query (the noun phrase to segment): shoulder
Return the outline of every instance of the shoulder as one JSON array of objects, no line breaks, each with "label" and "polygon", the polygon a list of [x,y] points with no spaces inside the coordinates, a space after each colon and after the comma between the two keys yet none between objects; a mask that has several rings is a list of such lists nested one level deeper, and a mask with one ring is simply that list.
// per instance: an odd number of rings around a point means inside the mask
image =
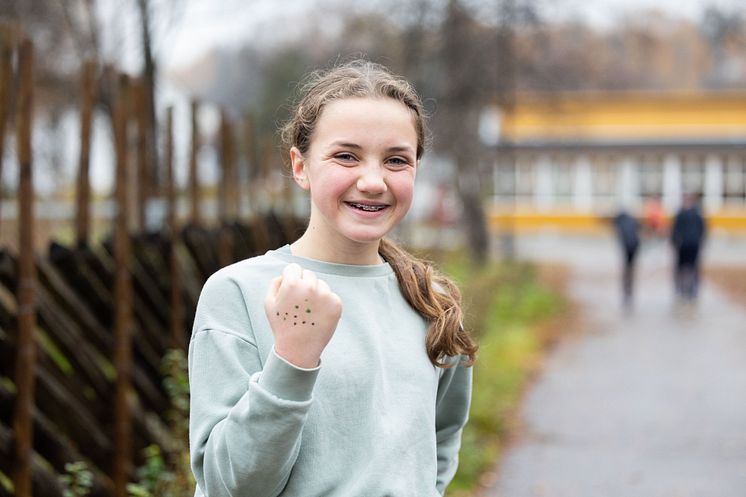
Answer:
[{"label": "shoulder", "polygon": [[270,252],[265,254],[240,261],[222,268],[211,275],[204,284],[200,293],[198,305],[198,314],[209,309],[220,311],[230,308],[236,308],[235,304],[245,304],[251,302],[263,301],[264,296],[271,280],[280,274],[285,263]]},{"label": "shoulder", "polygon": [[280,274],[285,262],[270,253],[243,260],[220,269],[208,278],[201,290],[194,319],[193,332],[209,329],[218,330],[244,335],[249,330],[253,329],[252,322],[259,316],[263,315],[263,302],[271,280]]}]

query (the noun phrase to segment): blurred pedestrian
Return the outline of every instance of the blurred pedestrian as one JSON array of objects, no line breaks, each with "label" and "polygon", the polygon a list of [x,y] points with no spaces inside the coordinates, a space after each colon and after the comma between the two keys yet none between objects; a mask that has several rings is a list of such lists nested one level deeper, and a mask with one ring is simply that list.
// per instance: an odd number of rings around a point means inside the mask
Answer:
[{"label": "blurred pedestrian", "polygon": [[676,253],[676,261],[674,275],[676,297],[682,301],[689,302],[696,299],[699,285],[699,264],[701,248],[706,236],[706,225],[700,210],[697,194],[686,194],[683,204],[674,219],[671,234],[671,241]]},{"label": "blurred pedestrian", "polygon": [[631,305],[633,290],[634,268],[635,260],[639,245],[639,232],[640,226],[638,220],[625,210],[621,210],[615,217],[613,221],[618,241],[622,250],[623,260],[622,288],[623,292],[623,301],[626,307]]}]

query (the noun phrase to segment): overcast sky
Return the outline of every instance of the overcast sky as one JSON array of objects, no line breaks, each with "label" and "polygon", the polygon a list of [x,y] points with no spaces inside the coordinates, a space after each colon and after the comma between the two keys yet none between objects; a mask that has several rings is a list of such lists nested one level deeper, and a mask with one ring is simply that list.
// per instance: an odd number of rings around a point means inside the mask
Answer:
[{"label": "overcast sky", "polygon": [[[387,0],[348,1],[328,0],[232,0],[152,0],[156,23],[157,55],[165,68],[183,66],[219,45],[238,45],[247,41],[254,43],[266,43],[278,38],[295,36],[303,30],[307,11],[319,10],[331,3],[373,9]],[[707,5],[716,5],[730,9],[739,8],[746,12],[746,2],[742,0],[538,0],[542,13],[551,19],[564,19],[579,18],[597,26],[607,27],[628,14],[638,10],[660,9],[676,15],[698,20]],[[137,24],[132,11],[133,1],[103,0],[98,3],[108,36],[107,47],[128,70],[136,70],[139,66]],[[180,14],[174,14],[174,5],[179,5]],[[331,19],[329,29],[335,28]]]},{"label": "overcast sky", "polygon": [[[279,38],[291,38],[305,31],[309,10],[320,12],[328,11],[328,4],[374,8],[392,0],[210,0],[151,0],[152,5],[157,57],[163,69],[178,68],[189,64],[217,46],[235,46],[247,43],[254,45],[271,42]],[[699,19],[705,6],[715,4],[730,9],[739,8],[746,13],[746,0],[534,0],[540,3],[542,14],[551,19],[581,19],[593,25],[605,27],[635,10],[657,8],[692,19]],[[141,67],[139,27],[133,0],[99,0],[103,48],[106,58],[117,61],[122,69],[131,73],[138,73]],[[105,133],[94,133],[93,157],[92,182],[97,191],[108,189],[112,186],[111,159],[111,146]],[[175,101],[176,95],[164,99],[175,105],[175,129],[177,137],[177,160],[183,162],[183,154],[187,147],[184,141],[188,134],[188,117],[185,110],[187,103]],[[66,128],[69,132],[66,142],[72,146],[63,152],[71,169],[77,162],[76,122],[73,116],[68,116],[72,121]],[[41,191],[52,189],[56,183],[49,174],[51,169],[41,167],[34,181]],[[208,112],[201,116],[201,126],[215,125],[217,119]],[[15,184],[13,168],[4,168],[3,176],[7,184]],[[319,28],[333,31],[340,28],[331,17],[328,24]],[[213,177],[216,171],[205,171],[200,174],[205,178]],[[185,181],[185,173],[181,169],[177,175],[181,184]],[[39,147],[38,160],[44,161],[43,147]],[[67,172],[71,179],[74,173],[73,169]]]}]

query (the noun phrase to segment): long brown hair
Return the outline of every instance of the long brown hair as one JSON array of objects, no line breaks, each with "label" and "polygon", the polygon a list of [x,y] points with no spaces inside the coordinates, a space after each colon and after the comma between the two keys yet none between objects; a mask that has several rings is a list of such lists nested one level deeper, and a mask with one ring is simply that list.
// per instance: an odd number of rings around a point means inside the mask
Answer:
[{"label": "long brown hair", "polygon": [[463,328],[463,313],[461,307],[461,292],[453,281],[437,272],[432,265],[411,255],[389,239],[383,238],[380,243],[379,253],[393,268],[403,294],[411,306],[430,322],[426,338],[426,349],[432,364],[441,367],[448,367],[452,365],[444,361],[447,357],[464,356],[464,365],[471,365],[475,360],[478,347],[467,331]]},{"label": "long brown hair", "polygon": [[[427,131],[423,106],[414,88],[405,79],[394,75],[385,67],[365,60],[356,60],[327,70],[312,73],[301,89],[301,97],[294,107],[291,117],[281,130],[282,139],[288,148],[295,146],[304,155],[308,150],[316,124],[324,108],[329,102],[340,99],[369,97],[393,99],[405,105],[413,115],[418,142],[416,155],[419,160],[424,152],[427,139]],[[451,280],[441,275],[429,264],[413,256],[385,237],[380,243],[379,253],[393,268],[403,295],[412,307],[430,322],[426,338],[426,349],[431,362],[438,367],[447,368],[454,364],[447,358],[460,356],[465,365],[473,365],[478,347],[463,326],[460,290]]]}]

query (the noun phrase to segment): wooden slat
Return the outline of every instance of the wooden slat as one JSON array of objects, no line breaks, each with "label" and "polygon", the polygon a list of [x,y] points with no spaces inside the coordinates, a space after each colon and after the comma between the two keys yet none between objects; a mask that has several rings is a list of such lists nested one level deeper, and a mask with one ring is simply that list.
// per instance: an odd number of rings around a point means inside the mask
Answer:
[{"label": "wooden slat", "polygon": [[149,177],[150,167],[147,148],[148,124],[148,116],[146,100],[147,96],[146,81],[142,78],[132,81],[133,99],[134,101],[133,110],[137,133],[136,146],[136,197],[137,200],[136,205],[129,205],[137,209],[135,232],[143,232],[146,226],[146,210],[151,186]]},{"label": "wooden slat", "polygon": [[78,293],[79,287],[74,287],[67,282],[56,268],[49,263],[46,259],[40,258],[37,262],[38,277],[40,282],[49,292],[56,305],[69,316],[74,316],[76,325],[80,328],[84,340],[99,351],[109,351],[113,349],[113,338],[106,328],[91,311],[91,305],[81,299]]},{"label": "wooden slat", "polygon": [[169,298],[170,318],[169,325],[172,347],[184,350],[186,349],[186,333],[184,327],[184,309],[182,293],[182,285],[179,265],[176,252],[176,248],[178,228],[177,221],[177,204],[173,157],[174,146],[173,135],[173,108],[169,107],[166,112],[165,162],[166,172],[167,203],[168,209],[166,230],[168,239],[167,244],[169,275]]},{"label": "wooden slat", "polygon": [[[68,285],[73,288],[88,310],[103,327],[109,330],[113,327],[113,305],[111,292],[112,278],[108,270],[93,269],[87,260],[89,253],[93,257],[90,247],[82,247],[74,251],[53,241],[49,247],[49,260],[64,278]],[[113,338],[111,344],[106,350],[113,350]]]},{"label": "wooden slat", "polygon": [[115,341],[114,364],[116,375],[114,410],[115,415],[114,438],[114,464],[113,471],[114,497],[127,497],[126,486],[130,476],[132,463],[131,416],[128,399],[131,387],[132,342],[131,338],[132,328],[132,294],[130,272],[130,242],[127,218],[129,201],[128,197],[127,144],[127,111],[129,104],[129,79],[123,75],[120,79],[119,93],[113,114],[116,156],[116,195],[117,211],[114,232],[115,275],[114,290],[115,313],[114,328]]},{"label": "wooden slat", "polygon": [[5,24],[0,27],[0,177],[2,177],[7,122],[10,114],[12,74],[13,38],[11,28]]},{"label": "wooden slat", "polygon": [[[87,383],[77,370],[67,372],[60,370],[56,361],[41,351],[37,364],[38,375],[36,401],[40,413],[49,413],[56,425],[53,431],[59,436],[63,435],[74,443],[67,445],[81,448],[85,458],[93,462],[102,470],[111,471],[112,449],[110,438],[104,430],[111,424],[113,413],[104,411],[111,405],[111,393],[104,392],[97,398],[89,399],[83,393],[86,388]],[[166,404],[156,407],[148,406],[148,411],[133,397],[135,403],[131,404],[133,424],[133,443],[139,450],[152,443],[156,443],[162,447],[173,446],[165,420],[160,419],[167,408]],[[42,438],[34,443],[34,447],[52,463],[60,450],[50,445],[42,433]],[[15,350],[15,344],[10,336],[4,335],[0,328],[0,359]],[[0,316],[15,312],[17,306],[12,295],[0,300]],[[152,381],[136,366],[133,370],[133,383]],[[4,411],[3,403],[0,401],[0,423],[4,417],[11,418]],[[59,331],[47,329],[46,333],[52,335]],[[37,425],[36,434],[40,433]]]},{"label": "wooden slat", "polygon": [[191,139],[189,155],[189,180],[191,207],[190,216],[190,223],[199,223],[201,220],[201,209],[197,160],[197,156],[200,144],[199,137],[198,121],[197,117],[199,108],[196,100],[192,100],[190,110],[191,134]]},{"label": "wooden slat", "polygon": [[94,61],[85,61],[82,71],[80,124],[80,146],[79,165],[76,198],[76,238],[78,246],[88,244],[90,233],[90,182],[89,178],[91,133],[96,84],[96,65]]},{"label": "wooden slat", "polygon": [[[75,442],[61,432],[49,417],[37,409],[34,413],[35,446],[40,454],[60,473],[64,472],[64,467],[66,463],[86,460],[84,455],[77,450]],[[111,495],[111,480],[93,465],[89,464],[89,468],[94,476],[92,495]],[[0,412],[12,409],[15,395],[0,384]],[[0,416],[0,425],[2,422],[2,416]]]},{"label": "wooden slat", "polygon": [[34,197],[32,171],[32,150],[31,146],[33,93],[33,47],[30,40],[26,39],[20,44],[19,57],[20,101],[18,125],[19,197],[19,254],[20,252],[18,287],[18,329],[16,370],[15,381],[18,392],[14,418],[13,431],[15,435],[15,457],[14,484],[17,497],[32,497],[32,459],[33,447],[32,414],[34,406],[36,351],[33,334],[35,326],[35,289],[36,283],[34,263],[33,240],[34,226],[33,205]]},{"label": "wooden slat", "polygon": [[254,237],[257,254],[265,253],[266,251],[276,247],[272,247],[269,233],[266,225],[263,221],[263,218],[255,212],[249,220],[249,225]]},{"label": "wooden slat", "polygon": [[239,184],[236,163],[236,151],[233,125],[231,120],[226,111],[224,109],[221,113],[221,134],[222,168],[223,174],[222,179],[224,195],[223,219],[227,221],[233,221],[239,217]]},{"label": "wooden slat", "polygon": [[[38,321],[40,326],[47,331],[56,346],[65,357],[73,369],[81,387],[90,387],[98,400],[105,402],[107,398],[110,385],[105,373],[100,364],[98,352],[86,341],[82,332],[73,319],[60,310],[45,287],[39,287],[37,294]],[[81,400],[85,398],[84,392],[86,388],[79,388],[73,393]]]},{"label": "wooden slat", "polygon": [[183,227],[181,235],[183,241],[195,263],[195,265],[200,272],[200,276],[203,282],[220,267],[215,240],[215,236],[206,228],[199,225],[191,224]]},{"label": "wooden slat", "polygon": [[[135,326],[143,332],[133,335],[136,356],[141,365],[148,367],[151,372],[155,373],[159,371],[162,354],[168,343],[168,338],[163,331],[166,325],[164,320],[163,324],[152,314],[143,295],[133,291],[131,304],[134,310]],[[96,281],[96,276],[100,275],[107,289],[103,290],[103,299],[106,304],[105,314],[115,314],[114,297],[109,289],[115,286],[113,271],[115,263],[109,259],[109,254],[113,255],[113,247],[109,244],[105,244],[106,250],[91,251],[85,250],[81,252],[85,262],[84,266],[89,276],[79,284],[84,285],[91,281]],[[137,281],[142,275],[142,271],[135,259],[130,256],[130,278],[134,276]],[[106,320],[113,327],[115,323],[110,319]]]},{"label": "wooden slat", "polygon": [[219,265],[223,267],[233,262],[233,237],[230,229],[226,226],[228,222],[235,220],[237,212],[237,181],[234,161],[232,127],[228,116],[225,110],[221,108],[220,120],[221,176],[219,202],[220,229],[218,231],[218,257]]},{"label": "wooden slat", "polygon": [[[30,475],[33,479],[34,497],[60,497],[62,494],[62,489],[60,484],[55,475],[51,472],[40,462],[38,457],[31,457],[31,468]],[[12,432],[0,424],[0,457],[0,469],[6,469],[2,463],[13,460],[10,458],[6,458],[7,454],[6,450],[8,446],[13,444],[14,437]],[[14,497],[20,497],[19,489],[16,486]]]},{"label": "wooden slat", "polygon": [[[184,290],[183,294],[186,299],[185,309],[191,309],[191,313],[184,312],[183,317],[193,316],[202,286],[204,283],[204,279],[202,279],[188,250],[183,243],[183,239],[179,238],[179,242],[172,247],[176,258],[182,284]],[[185,322],[186,327],[188,330],[190,326]]]},{"label": "wooden slat", "polygon": [[[243,129],[242,127],[244,163],[246,168],[245,173],[246,184],[240,188],[245,192],[246,200],[246,204],[250,213],[256,212],[257,206],[255,196],[257,190],[254,185],[258,183],[258,158],[255,135],[255,128],[253,118],[251,114],[245,114],[243,121]],[[242,215],[241,210],[238,215]]]}]

